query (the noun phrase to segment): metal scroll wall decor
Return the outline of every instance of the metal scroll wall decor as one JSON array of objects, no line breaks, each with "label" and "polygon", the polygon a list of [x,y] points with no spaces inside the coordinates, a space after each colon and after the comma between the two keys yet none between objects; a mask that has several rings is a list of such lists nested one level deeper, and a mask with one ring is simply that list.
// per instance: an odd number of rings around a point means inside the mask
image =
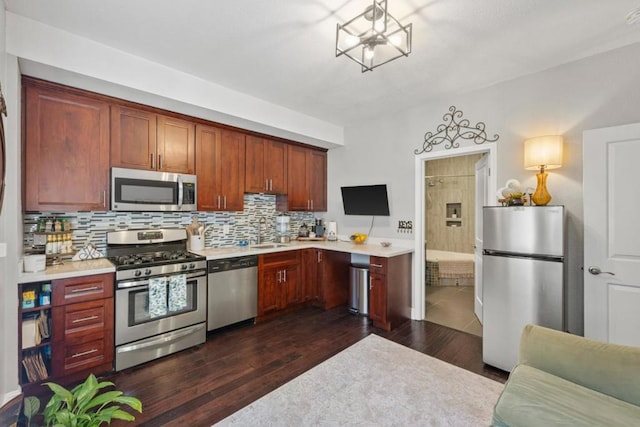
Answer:
[{"label": "metal scroll wall decor", "polygon": [[454,106],[451,106],[448,113],[443,116],[444,123],[438,125],[436,132],[427,132],[425,135],[422,150],[418,149],[414,150],[415,155],[432,151],[433,147],[445,142],[444,149],[459,148],[460,145],[458,141],[461,138],[465,140],[471,140],[476,144],[482,144],[485,142],[494,142],[498,140],[499,136],[495,134],[492,139],[488,138],[485,129],[485,122],[477,122],[472,128],[468,119],[462,119],[463,113]]},{"label": "metal scroll wall decor", "polygon": [[5,186],[6,164],[6,154],[5,139],[4,126],[3,122],[2,115],[7,116],[7,111],[5,102],[0,86],[0,215],[2,210],[4,195]]}]

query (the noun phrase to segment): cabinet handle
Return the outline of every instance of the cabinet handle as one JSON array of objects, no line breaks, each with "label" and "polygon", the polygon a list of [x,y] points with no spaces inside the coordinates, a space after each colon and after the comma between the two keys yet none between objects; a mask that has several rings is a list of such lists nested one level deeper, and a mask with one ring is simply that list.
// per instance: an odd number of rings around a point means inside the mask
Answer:
[{"label": "cabinet handle", "polygon": [[82,288],[78,289],[73,289],[69,292],[73,293],[77,293],[89,291],[101,289],[97,286],[93,286],[93,287]]},{"label": "cabinet handle", "polygon": [[223,199],[224,199],[224,209],[228,208],[227,207],[227,201],[226,194]]},{"label": "cabinet handle", "polygon": [[103,190],[102,194],[103,198],[103,207],[107,208],[106,203],[106,190]]},{"label": "cabinet handle", "polygon": [[379,264],[370,264],[371,267],[382,268],[383,268],[383,265]]},{"label": "cabinet handle", "polygon": [[373,286],[373,283],[370,279],[369,284],[369,290],[372,290]]},{"label": "cabinet handle", "polygon": [[151,165],[151,169],[155,169],[155,157],[154,153],[150,153],[150,159]]},{"label": "cabinet handle", "polygon": [[283,275],[284,277],[283,281],[286,282],[287,280],[287,270],[283,270]]},{"label": "cabinet handle", "polygon": [[267,179],[265,179],[265,190],[268,191],[269,191],[269,180]]},{"label": "cabinet handle", "polygon": [[307,210],[311,209],[310,208],[310,202],[311,201],[307,200]]},{"label": "cabinet handle", "polygon": [[278,272],[278,277],[277,281],[278,283],[282,283],[282,272],[280,269]]},{"label": "cabinet handle", "polygon": [[93,349],[88,351],[77,353],[71,356],[71,358],[75,358],[80,357],[94,353],[98,352],[98,349]]},{"label": "cabinet handle", "polygon": [[269,190],[272,191],[273,191],[272,179],[270,179],[269,182]]},{"label": "cabinet handle", "polygon": [[92,320],[98,319],[98,316],[94,315],[92,316],[91,316],[83,318],[73,320],[72,323],[79,323]]},{"label": "cabinet handle", "polygon": [[318,263],[321,263],[322,259],[321,258],[321,253],[322,252],[318,251],[317,256]]},{"label": "cabinet handle", "polygon": [[221,206],[221,204],[220,195],[218,195],[217,198],[217,206],[219,210]]},{"label": "cabinet handle", "polygon": [[314,206],[313,199],[311,199],[311,209],[313,212]]},{"label": "cabinet handle", "polygon": [[161,154],[158,154],[158,158],[159,168],[157,169],[161,170],[163,169],[162,156]]}]

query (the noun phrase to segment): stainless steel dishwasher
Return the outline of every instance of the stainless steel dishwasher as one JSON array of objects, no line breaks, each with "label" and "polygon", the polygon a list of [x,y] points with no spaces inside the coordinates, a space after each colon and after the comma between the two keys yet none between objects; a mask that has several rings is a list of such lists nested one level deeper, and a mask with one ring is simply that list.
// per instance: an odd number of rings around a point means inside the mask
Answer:
[{"label": "stainless steel dishwasher", "polygon": [[257,317],[258,282],[258,256],[245,256],[239,257],[208,261],[208,294],[207,317],[207,331]]}]

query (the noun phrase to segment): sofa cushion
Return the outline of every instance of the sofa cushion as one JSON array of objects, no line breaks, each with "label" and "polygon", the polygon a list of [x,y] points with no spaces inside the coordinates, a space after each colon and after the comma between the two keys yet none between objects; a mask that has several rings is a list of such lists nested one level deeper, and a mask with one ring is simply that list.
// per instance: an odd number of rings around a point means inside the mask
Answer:
[{"label": "sofa cushion", "polygon": [[518,365],[512,372],[494,409],[493,425],[500,426],[620,426],[640,425],[640,408],[628,403],[568,381],[527,365]]}]

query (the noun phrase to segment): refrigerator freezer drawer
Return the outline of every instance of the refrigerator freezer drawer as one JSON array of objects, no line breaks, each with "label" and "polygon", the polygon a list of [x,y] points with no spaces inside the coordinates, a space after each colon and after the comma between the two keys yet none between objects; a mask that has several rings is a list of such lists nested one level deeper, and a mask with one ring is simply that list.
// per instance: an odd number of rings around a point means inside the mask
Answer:
[{"label": "refrigerator freezer drawer", "polygon": [[483,214],[483,227],[484,233],[483,248],[487,250],[525,254],[547,255],[560,257],[564,256],[564,206],[514,206],[512,207],[484,207]]},{"label": "refrigerator freezer drawer", "polygon": [[510,372],[517,362],[520,337],[524,326],[529,323],[564,331],[564,263],[532,259],[501,257],[485,255],[483,261],[483,359],[485,363]]}]

